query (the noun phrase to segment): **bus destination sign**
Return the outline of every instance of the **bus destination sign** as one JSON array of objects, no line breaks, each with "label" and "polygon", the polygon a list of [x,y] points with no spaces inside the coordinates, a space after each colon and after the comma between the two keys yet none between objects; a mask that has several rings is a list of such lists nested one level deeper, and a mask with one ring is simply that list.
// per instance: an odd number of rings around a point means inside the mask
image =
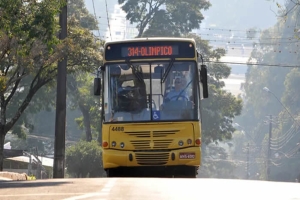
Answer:
[{"label": "bus destination sign", "polygon": [[122,57],[137,57],[160,56],[170,56],[179,55],[178,46],[176,45],[166,45],[164,46],[138,46],[122,47],[121,53]]},{"label": "bus destination sign", "polygon": [[189,42],[177,41],[162,41],[158,42],[156,41],[152,42],[146,41],[148,42],[133,42],[115,43],[107,45],[105,49],[105,60],[109,61],[118,60],[136,59],[155,58],[169,58],[173,57],[182,58],[195,58],[195,49],[194,45]]}]

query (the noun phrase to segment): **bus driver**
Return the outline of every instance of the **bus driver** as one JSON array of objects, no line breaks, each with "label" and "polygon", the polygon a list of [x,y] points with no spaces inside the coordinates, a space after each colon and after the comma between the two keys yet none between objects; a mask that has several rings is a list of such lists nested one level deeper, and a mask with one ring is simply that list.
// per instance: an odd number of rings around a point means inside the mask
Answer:
[{"label": "bus driver", "polygon": [[189,100],[188,96],[185,91],[182,90],[182,79],[180,78],[176,78],[175,81],[175,89],[170,91],[166,96],[165,98],[165,102],[180,100]]}]

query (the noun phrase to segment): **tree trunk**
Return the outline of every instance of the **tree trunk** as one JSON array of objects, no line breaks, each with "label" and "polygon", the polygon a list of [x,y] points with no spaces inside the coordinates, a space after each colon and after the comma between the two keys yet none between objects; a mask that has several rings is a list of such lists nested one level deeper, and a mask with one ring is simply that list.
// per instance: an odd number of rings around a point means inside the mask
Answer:
[{"label": "tree trunk", "polygon": [[4,155],[4,142],[6,133],[5,129],[6,119],[6,108],[5,99],[3,94],[1,94],[0,97],[0,171],[3,171]]},{"label": "tree trunk", "polygon": [[90,142],[92,139],[91,129],[90,118],[89,112],[80,101],[79,103],[79,107],[83,115],[83,119],[86,135],[86,141]]},{"label": "tree trunk", "polygon": [[0,171],[3,171],[4,154],[4,143],[5,135],[4,133],[0,131]]}]

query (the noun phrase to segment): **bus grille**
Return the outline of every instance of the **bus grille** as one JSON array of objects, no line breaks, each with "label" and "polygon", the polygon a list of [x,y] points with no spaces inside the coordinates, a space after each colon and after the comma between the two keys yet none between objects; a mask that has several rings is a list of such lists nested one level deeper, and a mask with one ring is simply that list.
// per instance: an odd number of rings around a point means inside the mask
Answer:
[{"label": "bus grille", "polygon": [[124,132],[127,134],[131,136],[140,137],[146,138],[150,138],[151,136],[151,132],[149,131],[139,131],[135,132]]},{"label": "bus grille", "polygon": [[166,131],[153,131],[153,137],[166,137],[168,135],[173,135],[180,130],[168,130]]},{"label": "bus grille", "polygon": [[136,158],[138,164],[143,165],[163,165],[167,163],[169,158],[169,153],[167,152],[165,153],[137,153],[135,154]]},{"label": "bus grille", "polygon": [[[168,149],[170,145],[173,141],[173,139],[163,139],[163,138],[168,136],[169,135],[175,135],[180,130],[159,130],[157,131],[132,131],[124,132],[127,134],[136,138],[135,140],[130,140],[131,144],[133,145],[136,150],[159,149]],[[137,139],[140,138],[142,139]]]},{"label": "bus grille", "polygon": [[130,141],[132,145],[133,145],[135,149],[150,149],[150,144],[151,140],[132,140],[134,141]]},{"label": "bus grille", "polygon": [[164,140],[132,140],[130,141],[132,145],[133,145],[135,149],[139,150],[144,149],[167,149],[172,142],[174,140],[170,139],[168,139]]}]

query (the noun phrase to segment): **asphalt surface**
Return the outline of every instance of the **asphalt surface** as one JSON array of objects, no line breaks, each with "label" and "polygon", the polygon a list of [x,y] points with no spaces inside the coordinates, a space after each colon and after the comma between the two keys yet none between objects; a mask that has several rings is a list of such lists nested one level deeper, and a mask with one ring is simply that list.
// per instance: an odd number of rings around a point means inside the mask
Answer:
[{"label": "asphalt surface", "polygon": [[15,200],[24,199],[32,200],[39,199],[46,200],[53,199],[76,200],[83,199],[88,200],[92,199],[103,200],[122,200],[175,200],[212,199],[216,200],[221,199],[240,199],[249,199],[286,200],[300,200],[300,183],[286,183],[274,182],[258,181],[215,179],[172,179],[144,178],[87,178],[83,179],[55,179],[32,181],[0,181],[0,200],[6,200],[11,199]]}]

